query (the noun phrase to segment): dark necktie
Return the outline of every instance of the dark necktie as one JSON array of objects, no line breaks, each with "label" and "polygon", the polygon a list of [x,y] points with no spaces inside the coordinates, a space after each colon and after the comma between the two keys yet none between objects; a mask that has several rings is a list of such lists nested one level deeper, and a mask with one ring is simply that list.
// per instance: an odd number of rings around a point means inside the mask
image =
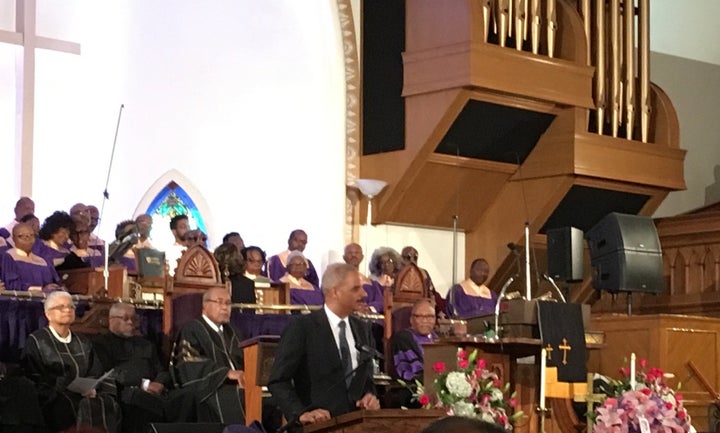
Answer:
[{"label": "dark necktie", "polygon": [[346,329],[347,323],[343,320],[338,323],[339,329],[339,343],[341,358],[343,369],[345,376],[346,385],[349,389],[350,384],[352,380],[352,362],[351,355],[348,343],[346,336]]}]

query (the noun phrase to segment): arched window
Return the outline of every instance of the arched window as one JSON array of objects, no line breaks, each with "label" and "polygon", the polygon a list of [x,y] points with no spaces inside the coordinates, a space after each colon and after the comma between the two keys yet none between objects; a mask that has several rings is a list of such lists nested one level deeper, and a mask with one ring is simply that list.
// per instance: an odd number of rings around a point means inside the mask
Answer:
[{"label": "arched window", "polygon": [[[199,229],[207,234],[205,223],[201,214],[195,203],[186,191],[174,181],[170,181],[155,197],[147,208],[146,213],[152,216],[154,227],[169,227],[170,220],[177,215],[188,215],[190,229]],[[173,242],[171,231],[167,230],[153,230],[153,241],[159,245],[171,245]]]}]

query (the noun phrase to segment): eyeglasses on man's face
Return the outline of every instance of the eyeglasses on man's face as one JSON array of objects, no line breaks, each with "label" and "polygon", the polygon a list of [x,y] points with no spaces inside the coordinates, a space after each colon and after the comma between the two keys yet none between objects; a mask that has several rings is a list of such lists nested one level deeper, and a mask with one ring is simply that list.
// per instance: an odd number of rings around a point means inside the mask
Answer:
[{"label": "eyeglasses on man's face", "polygon": [[64,311],[75,310],[76,306],[73,304],[66,304],[62,305],[58,305],[54,306],[48,308],[48,310],[55,311]]},{"label": "eyeglasses on man's face", "polygon": [[220,306],[230,307],[232,304],[233,303],[229,300],[217,299],[209,299],[204,302],[210,302],[218,304]]},{"label": "eyeglasses on man's face", "polygon": [[412,314],[412,317],[421,320],[435,320],[435,315],[433,314],[429,314],[425,315],[421,314]]}]

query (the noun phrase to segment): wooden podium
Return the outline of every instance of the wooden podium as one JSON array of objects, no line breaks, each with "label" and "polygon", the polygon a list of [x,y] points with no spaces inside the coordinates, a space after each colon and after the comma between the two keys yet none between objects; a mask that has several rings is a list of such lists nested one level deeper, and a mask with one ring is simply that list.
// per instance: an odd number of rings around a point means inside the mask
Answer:
[{"label": "wooden podium", "polygon": [[262,388],[267,385],[271,371],[275,356],[275,352],[280,336],[258,336],[244,341],[239,344],[243,348],[245,375],[245,407],[246,421],[249,425],[253,420],[262,420],[262,404],[263,392]]},{"label": "wooden podium", "polygon": [[393,409],[383,409],[375,411],[361,410],[341,415],[325,422],[304,426],[304,432],[327,433],[361,433],[365,432],[382,433],[419,433],[431,422],[445,415],[445,411],[437,410],[413,409],[409,410]]}]

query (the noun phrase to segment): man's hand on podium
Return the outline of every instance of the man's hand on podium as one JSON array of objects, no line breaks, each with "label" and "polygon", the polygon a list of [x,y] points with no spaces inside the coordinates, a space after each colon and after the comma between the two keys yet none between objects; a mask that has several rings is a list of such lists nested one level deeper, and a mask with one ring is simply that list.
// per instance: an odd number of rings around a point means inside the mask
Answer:
[{"label": "man's hand on podium", "polygon": [[304,413],[300,415],[299,420],[302,425],[312,424],[313,423],[330,420],[331,418],[329,411],[322,409],[315,409],[315,410]]},{"label": "man's hand on podium", "polygon": [[370,393],[366,393],[355,405],[359,408],[369,410],[380,410],[380,405],[379,401],[376,396]]}]

